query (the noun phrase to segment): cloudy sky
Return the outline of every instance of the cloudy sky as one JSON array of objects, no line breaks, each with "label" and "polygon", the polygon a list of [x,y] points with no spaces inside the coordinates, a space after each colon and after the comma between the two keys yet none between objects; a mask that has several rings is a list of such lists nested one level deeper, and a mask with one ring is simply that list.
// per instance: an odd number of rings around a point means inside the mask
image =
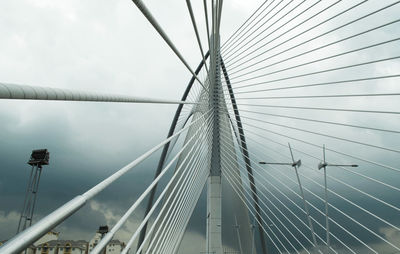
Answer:
[{"label": "cloudy sky", "polygon": [[[0,2],[0,82],[44,86],[179,100],[191,75],[145,19],[132,2],[127,0],[109,1],[92,1],[17,0]],[[43,170],[35,219],[42,217],[128,163],[165,138],[176,106],[73,102],[10,101],[3,99],[0,103],[0,240],[12,237],[16,231],[29,171],[27,161],[32,149],[47,148],[51,153],[50,165]],[[99,225],[114,224],[151,181],[158,159],[158,152],[95,198],[76,214],[56,228],[64,239],[90,239]],[[237,94],[238,103],[333,107],[398,111],[399,104],[397,97],[324,100],[271,100],[248,99],[253,97],[359,93],[394,93],[398,86],[398,78],[351,87],[340,86],[319,88],[312,90],[298,90]],[[184,1],[158,1],[150,0],[145,2],[192,68],[197,66],[201,58]],[[400,55],[398,41],[380,47],[276,74],[247,81],[242,81],[250,75],[239,77],[244,71],[231,75],[232,82],[235,87],[318,70]],[[397,130],[400,123],[398,116],[310,112],[279,109],[273,110],[243,106],[244,110],[304,117]],[[398,60],[391,62],[362,67],[355,70],[303,78],[248,88],[237,88],[237,92],[336,80],[397,74],[400,64]],[[399,148],[398,135],[298,122],[286,119],[263,117],[263,120],[326,133],[386,147]],[[253,75],[278,71],[283,68],[379,42],[399,37],[400,26],[396,23],[378,31],[293,60],[285,65],[276,66]],[[390,153],[285,129],[284,134],[350,153],[398,168],[398,153]],[[267,149],[257,142],[262,142],[254,132],[284,144],[290,141],[295,148],[321,157],[322,151],[285,137],[276,136],[247,125],[250,145],[254,158],[265,159],[265,154],[275,154],[267,159],[287,160],[288,148],[270,142]],[[366,29],[398,19],[399,7],[395,6],[387,11],[298,48],[297,54]],[[262,1],[236,1],[224,1],[224,11],[222,15],[221,36],[223,42],[248,17]],[[394,1],[369,1],[369,2],[291,42],[288,47],[363,15]],[[361,164],[365,174],[398,187],[399,173],[381,173],[382,169],[338,155],[330,154],[332,160]],[[191,220],[192,229],[184,238],[201,246],[204,236],[200,232],[204,229],[203,220]],[[374,186],[350,174],[334,172],[334,176],[345,180],[366,191],[375,191]],[[371,227],[387,238],[399,243],[399,231],[373,222]],[[282,133],[282,127],[264,125],[249,118],[261,118],[260,114],[243,112],[244,122]],[[201,1],[192,1],[205,47],[205,29]],[[371,207],[375,206],[350,189],[333,183],[337,191]],[[131,230],[142,216],[140,211],[132,217],[117,237],[126,241]],[[352,1],[344,1],[310,23],[314,24],[356,3]],[[257,62],[230,61],[229,53],[225,53],[227,67],[232,73],[238,70],[237,65],[247,66]],[[379,189],[372,193],[388,199],[392,204],[399,203],[399,195]],[[391,222],[400,225],[398,213],[376,207]],[[306,175],[322,183],[320,172],[308,170]],[[314,8],[314,13],[335,2],[328,0]],[[288,52],[268,61],[273,63],[296,53]],[[195,210],[196,218],[206,215],[204,205]],[[314,167],[319,160],[302,158],[305,164]],[[359,211],[338,201],[339,207],[355,213]],[[305,185],[316,191],[322,191],[306,180]],[[250,40],[258,33],[252,32],[244,37]],[[324,206],[309,196],[318,208]],[[288,20],[297,13],[292,13],[280,21]],[[380,245],[379,241],[370,238],[371,244]],[[281,170],[270,168],[277,177]],[[287,6],[293,7],[301,1],[295,1]],[[273,45],[285,40],[283,35]],[[304,5],[299,8],[299,12],[305,9]],[[309,5],[318,1],[308,1]],[[299,27],[292,35],[303,28]]]},{"label": "cloudy sky", "polygon": [[[0,43],[0,70],[1,82],[45,86],[170,99],[180,99],[191,76],[131,1],[26,1],[1,1],[0,6],[0,29],[2,33]],[[0,103],[0,159],[2,163],[0,183],[0,239],[8,239],[15,234],[29,171],[26,163],[32,149],[47,148],[51,155],[50,165],[43,170],[37,208],[34,215],[36,220],[92,186],[164,139],[176,108],[174,105],[149,105],[24,101],[2,101]],[[102,194],[57,229],[63,239],[84,239],[89,240],[99,225],[113,224],[152,179],[157,159],[156,154]],[[181,1],[145,1],[150,9],[191,66],[197,66],[201,58],[185,4]],[[240,1],[225,2],[226,15],[222,23],[225,37],[235,30],[260,1],[244,4]],[[192,3],[204,40],[205,36],[204,18],[201,5]],[[119,237],[127,241],[126,229]],[[129,229],[136,222],[134,217],[128,224]]]}]

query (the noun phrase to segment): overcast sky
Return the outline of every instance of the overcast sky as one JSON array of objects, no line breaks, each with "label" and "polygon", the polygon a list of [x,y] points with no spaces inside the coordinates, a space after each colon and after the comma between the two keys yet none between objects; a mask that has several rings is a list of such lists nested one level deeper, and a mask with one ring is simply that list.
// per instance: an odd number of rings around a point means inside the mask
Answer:
[{"label": "overcast sky", "polygon": [[[131,1],[28,1],[1,1],[0,6],[0,82],[45,86],[170,99],[180,99],[191,75],[151,26]],[[92,186],[164,139],[175,111],[176,105],[153,105],[70,102],[13,101],[1,100],[0,105],[0,161],[2,162],[0,184],[0,239],[8,239],[15,234],[28,177],[29,167],[26,163],[32,149],[47,148],[50,152],[50,165],[44,168],[40,186],[38,204],[34,215],[36,220]],[[112,225],[152,179],[158,158],[153,156],[101,195],[57,229],[63,239],[90,239],[99,225],[107,224]],[[186,6],[183,1],[144,1],[194,70],[201,58]],[[241,0],[224,3],[223,38],[231,34],[261,1],[254,1],[244,4]],[[204,18],[201,5],[193,3],[203,40],[205,36]],[[117,236],[126,242],[127,235],[125,230]],[[129,225],[136,223],[133,218]]]},{"label": "overcast sky", "polygon": [[[92,1],[17,0],[13,1],[0,1],[0,82],[43,86],[179,100],[191,75],[130,0],[107,1],[103,0]],[[32,149],[47,148],[50,152],[50,165],[45,167],[41,181],[35,219],[42,217],[128,163],[164,139],[176,109],[175,105],[124,104],[79,102],[19,101],[0,100],[0,240],[12,237],[15,233],[30,168],[26,163]],[[57,228],[63,239],[82,239],[89,240],[100,224],[113,225],[151,181],[158,159],[157,153],[87,204],[84,208]],[[193,69],[202,60],[184,1],[150,1],[144,1]],[[400,55],[399,41],[380,48],[338,58],[278,74],[240,83],[239,74],[232,74],[233,87],[326,68]],[[316,89],[252,94],[237,94],[238,103],[260,103],[250,97],[322,94],[397,92],[398,78],[352,87],[337,86]],[[290,115],[398,130],[400,120],[398,116],[366,115],[294,111],[280,109],[272,110],[256,108],[258,112]],[[355,108],[398,111],[399,105],[397,97],[371,99],[367,98],[310,101],[300,100],[264,100],[264,104]],[[325,56],[399,37],[399,23],[374,33],[303,57],[265,71],[270,72]],[[324,76],[308,77],[256,88],[267,88],[361,77],[397,74],[400,64],[398,60],[365,67],[348,72],[330,73]],[[284,129],[284,133],[331,147],[395,167],[400,167],[398,155]],[[374,132],[297,122],[293,126],[318,131],[388,147],[399,148],[398,136]],[[235,1],[224,1],[221,34],[223,42],[251,14],[262,1]],[[392,20],[398,18],[399,6],[388,11],[299,48],[298,53]],[[292,42],[287,47],[339,25],[393,1],[380,1],[374,0]],[[184,239],[202,248],[204,220],[191,220],[191,230]],[[366,174],[398,186],[399,174],[381,174],[382,170],[363,163],[362,168]],[[268,134],[268,137],[285,144],[289,141],[294,143],[294,147],[321,157],[322,151],[289,139]],[[192,1],[204,45],[206,47],[202,1]],[[260,138],[248,132],[250,147],[260,159],[272,153],[256,143]],[[117,237],[124,241],[142,216],[140,212],[132,217]],[[400,243],[397,231],[374,224],[381,234]],[[269,142],[269,147],[282,153],[268,158],[286,160],[287,148]],[[326,17],[352,5],[355,1],[345,1],[326,13]],[[351,178],[355,186],[369,190],[376,188],[356,178]],[[399,203],[399,195],[376,191],[393,203]],[[329,158],[342,162],[361,163],[342,156],[328,154]],[[264,117],[264,120],[290,125],[291,120]],[[336,189],[357,199],[359,195],[343,187]],[[204,205],[195,210],[195,219],[205,215]],[[319,172],[307,171],[312,179],[322,180]],[[238,64],[249,65],[253,62],[231,63],[227,59],[228,70]],[[302,158],[306,165],[316,165],[318,160]],[[353,176],[334,172],[335,176],[346,180]],[[336,1],[326,0],[317,8],[321,9]],[[390,221],[400,224],[395,213],[390,213]],[[295,53],[289,52],[273,60],[278,61]],[[263,127],[282,132],[280,127],[265,125]],[[262,117],[249,112],[241,114],[245,117]],[[265,132],[248,127],[250,131],[265,135]],[[261,126],[259,122],[244,118],[249,123]],[[257,89],[253,87],[235,91],[249,91]],[[293,17],[293,12],[280,22]],[[242,106],[247,111],[255,108]],[[277,175],[281,171],[271,168]],[[254,31],[245,37],[252,38]],[[371,240],[375,245],[380,242]],[[294,1],[291,6],[301,1]]]}]

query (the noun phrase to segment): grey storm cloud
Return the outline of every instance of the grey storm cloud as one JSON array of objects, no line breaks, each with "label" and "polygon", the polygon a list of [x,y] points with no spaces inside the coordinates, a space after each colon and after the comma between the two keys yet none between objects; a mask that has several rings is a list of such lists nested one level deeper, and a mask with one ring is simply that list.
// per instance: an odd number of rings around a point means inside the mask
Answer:
[{"label": "grey storm cloud", "polygon": [[[20,0],[22,1],[0,1],[0,82],[44,86],[179,100],[191,75],[145,19],[132,2],[127,0],[109,1],[88,1]],[[50,165],[45,167],[41,182],[35,221],[89,188],[142,154],[165,138],[176,107],[172,105],[153,105],[70,102],[13,101],[0,100],[0,240],[12,237],[15,233],[28,177],[29,167],[26,163],[32,149],[48,148],[51,154]],[[56,228],[64,239],[78,237],[88,240],[100,224],[112,225],[138,197],[152,180],[160,153],[159,151],[97,196],[81,210]],[[193,69],[199,64],[201,57],[184,1],[150,1],[145,2]],[[243,121],[289,135],[320,145],[350,153],[399,168],[398,155],[316,136],[258,122],[244,117],[260,117],[255,114],[243,112]],[[385,116],[293,111],[282,109],[256,109],[263,112],[321,119],[397,130],[400,123],[399,118]],[[289,102],[282,100],[262,100],[265,104],[352,108],[375,107],[381,110],[399,108],[400,102],[392,100],[359,98],[352,100],[340,100],[335,103],[329,100],[308,101],[296,99]],[[291,61],[289,66],[300,64],[330,55],[388,39],[399,35],[399,26],[395,24],[379,31],[379,36],[375,33]],[[338,77],[342,79],[395,73],[400,64],[397,60],[387,65],[375,65],[338,73],[329,73],[325,76],[304,77],[293,83],[286,81],[272,84],[267,88],[321,82]],[[221,36],[223,42],[235,30],[262,1],[236,1],[224,1]],[[200,252],[205,243],[205,195],[204,189],[181,246],[181,253],[188,253],[195,243]],[[388,147],[399,147],[398,139],[386,134],[318,124],[321,132],[345,138],[358,137],[361,141]],[[285,145],[289,140],[294,148],[315,155],[314,159],[295,152],[295,158],[301,158],[304,163],[301,173],[320,183],[324,180],[315,168],[322,155],[322,150],[287,138],[271,134],[270,138]],[[321,69],[400,54],[400,48],[397,42],[385,46],[384,50],[367,50],[355,55],[348,55],[317,63]],[[309,94],[391,92],[397,89],[397,80],[386,80],[350,88],[343,85],[307,90]],[[254,134],[246,132],[253,159],[290,160],[288,148],[270,142],[266,145]],[[398,18],[399,6],[379,18],[371,18],[357,25],[319,39],[312,44],[300,48],[306,50],[352,34],[356,31],[366,29]],[[355,187],[381,196],[393,203],[398,203],[398,195],[380,189],[349,173],[336,171],[331,174],[340,179],[351,179]],[[328,152],[328,160],[347,163],[360,163],[364,173],[396,185],[395,173],[377,171],[375,167],[351,158]],[[383,6],[385,1],[370,1],[366,7],[361,7],[311,32],[311,37],[352,19],[358,14],[368,13],[369,8]],[[265,178],[272,184],[280,184],[271,176],[282,176],[290,187],[296,188],[293,171],[272,167],[257,180],[258,184],[266,184]],[[348,199],[359,201],[374,212],[380,210],[363,196],[333,181],[330,186]],[[144,209],[143,204],[117,236],[125,242],[140,222]],[[398,242],[398,233],[372,220],[371,226],[389,239]],[[306,92],[296,89],[284,91],[260,92],[256,96],[295,96]],[[271,75],[239,84],[238,74],[232,74],[232,82],[235,86],[273,79],[281,74]],[[287,76],[316,71],[315,64],[283,72]],[[333,203],[350,213],[360,211],[333,195]],[[255,103],[254,95],[238,94],[238,103]],[[292,125],[292,120],[272,117],[262,118],[273,123]],[[326,17],[355,2],[343,1],[337,8],[327,12]],[[305,179],[303,185],[320,194],[323,190]],[[323,210],[323,203],[311,195],[306,194],[308,199]],[[306,122],[297,122],[295,127],[309,129],[316,126]],[[192,1],[195,12],[202,13],[202,1]],[[399,223],[398,217],[387,210],[389,220]],[[197,15],[199,26],[204,28],[204,17]],[[276,66],[264,72],[279,71],[283,66]],[[384,250],[379,241],[371,240],[373,245]],[[240,105],[240,109],[252,111],[252,107]],[[203,28],[202,45],[207,45]],[[332,233],[340,233],[339,229],[334,227]],[[282,60],[287,55],[283,55],[273,61]],[[314,216],[323,221],[321,216],[315,212]],[[299,37],[288,46],[301,41]],[[296,209],[295,204],[289,204],[290,209]],[[252,91],[254,87],[239,91]],[[351,243],[362,250],[358,243]]]},{"label": "grey storm cloud", "polygon": [[[70,1],[66,2],[52,1],[1,1],[0,6],[0,29],[2,33],[0,43],[0,76],[2,82],[55,87],[170,99],[180,98],[191,75],[143,17],[131,1]],[[1,163],[0,192],[0,239],[8,239],[15,234],[30,168],[26,163],[32,149],[47,148],[50,152],[50,165],[45,167],[39,190],[38,203],[35,214],[36,221],[80,193],[85,191],[165,138],[176,107],[172,106],[115,104],[107,103],[18,101],[1,100],[0,105],[0,159]],[[160,153],[156,153],[98,196],[75,215],[56,228],[64,239],[78,237],[88,240],[99,225],[115,222],[136,199],[152,179]],[[148,5],[192,67],[198,64],[201,58],[185,5],[178,1],[166,2],[148,1]],[[239,1],[225,4],[226,9],[235,14],[234,18],[227,15],[225,19],[226,35],[234,30],[260,1],[244,5]],[[143,206],[127,224],[118,237],[126,241],[143,215]],[[201,220],[192,222],[195,236],[206,226]],[[196,216],[205,216],[205,211],[196,209]],[[194,8],[198,10],[203,6],[194,3]],[[203,16],[197,20],[204,26]],[[182,17],[187,22],[183,26]]]}]

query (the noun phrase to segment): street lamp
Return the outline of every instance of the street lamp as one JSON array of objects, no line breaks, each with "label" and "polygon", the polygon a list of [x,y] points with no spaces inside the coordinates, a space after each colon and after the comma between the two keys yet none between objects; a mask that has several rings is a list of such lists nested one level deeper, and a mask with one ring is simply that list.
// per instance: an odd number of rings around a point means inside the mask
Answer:
[{"label": "street lamp", "polygon": [[308,221],[313,240],[315,246],[318,248],[317,244],[314,230],[306,200],[305,199],[304,193],[300,179],[299,175],[297,170],[301,165],[302,164],[300,159],[296,161],[295,161],[290,143],[288,143],[289,148],[291,157],[292,158],[292,162],[281,162],[283,163],[277,162],[270,162],[260,161],[259,164],[264,165],[287,165],[292,166],[295,170],[296,175],[299,186],[300,192],[304,205],[304,210],[307,216]]},{"label": "street lamp", "polygon": [[301,160],[299,160],[295,162],[286,163],[270,162],[260,161],[259,164],[264,165],[288,165],[290,166],[299,168],[301,165]]},{"label": "street lamp", "polygon": [[328,166],[341,167],[358,167],[358,165],[354,164],[335,164],[327,163],[326,161],[325,150],[325,145],[323,145],[323,162],[320,162],[318,165],[318,170],[324,169],[324,173],[325,201],[325,205],[326,225],[326,242],[329,249],[330,245],[330,235],[329,224],[328,205],[328,201],[327,182],[327,174],[326,169]]}]

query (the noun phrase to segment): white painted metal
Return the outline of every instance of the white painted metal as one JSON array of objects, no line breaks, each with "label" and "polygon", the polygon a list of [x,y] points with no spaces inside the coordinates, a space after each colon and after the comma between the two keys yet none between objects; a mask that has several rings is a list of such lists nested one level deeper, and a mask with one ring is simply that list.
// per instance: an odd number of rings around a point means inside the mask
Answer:
[{"label": "white painted metal", "polygon": [[[314,245],[319,249],[316,239],[315,233],[312,221],[311,222],[310,214],[306,199],[305,198],[303,189],[299,176],[297,166],[295,165],[294,167],[298,183],[300,191],[301,196],[304,204],[304,211],[306,212],[307,218],[311,232]],[[292,150],[290,144],[288,144],[293,163],[295,163],[295,161]]]},{"label": "white painted metal", "polygon": [[[163,219],[159,225],[157,232],[156,231],[153,237],[153,240],[157,240],[149,244],[149,247],[146,253],[164,253],[157,249],[166,248],[164,247],[172,242],[166,239],[173,237],[172,229],[177,227],[179,220],[176,218],[180,218],[184,216],[184,214],[188,214],[188,210],[185,208],[188,203],[193,202],[194,198],[193,194],[189,194],[191,189],[186,184],[186,188],[181,188],[174,193],[174,189],[167,188],[167,192],[169,197],[167,201],[163,203],[164,208],[168,206],[173,208],[171,211],[170,209],[165,213],[160,212],[160,214]],[[186,162],[186,159],[185,159],[179,163],[179,168],[183,167],[188,168],[192,171],[198,171],[197,165],[203,156],[203,151],[202,153],[203,146],[196,147],[196,150],[192,152],[193,146],[190,153],[190,160]],[[169,203],[170,197],[178,197],[175,199]],[[177,182],[174,182],[174,186],[181,185]],[[199,180],[197,175],[193,180]],[[206,135],[210,135],[209,130]]]},{"label": "white painted metal", "polygon": [[46,87],[22,85],[5,83],[0,83],[0,99],[12,99],[35,100],[50,100],[73,101],[107,102],[134,103],[150,103],[173,104],[195,104],[197,103],[174,100],[167,100],[151,98],[120,95],[116,95],[92,92]]},{"label": "white painted metal", "polygon": [[[116,232],[119,230],[129,217],[135,210],[144,198],[150,193],[152,189],[167,172],[168,172],[172,165],[182,152],[187,148],[187,144],[186,144],[168,164],[146,189],[141,195],[127,211],[116,224],[102,239],[91,252],[91,254],[96,254],[100,253],[112,239]],[[205,126],[211,116],[210,114],[202,125]],[[198,129],[202,131],[202,128]],[[196,143],[199,141],[197,139]],[[175,173],[174,177],[177,175]]]},{"label": "white painted metal", "polygon": [[207,249],[207,253],[222,254],[222,239],[221,235],[222,231],[222,224],[221,197],[221,193],[222,189],[221,184],[221,175],[217,176],[209,176],[207,183],[207,232],[206,239]]},{"label": "white painted metal", "polygon": [[[188,198],[184,201],[185,205],[182,209],[180,203],[178,207],[178,211],[182,211],[179,216],[175,216],[174,220],[176,221],[174,227],[168,227],[168,231],[166,233],[167,236],[164,244],[164,248],[160,249],[159,253],[176,253],[178,247],[181,241],[188,222],[196,205],[202,191],[205,185],[209,172],[209,167],[205,168],[204,163],[209,164],[209,154],[206,146],[201,149],[201,155],[199,156],[203,162],[201,167],[198,166],[201,160],[197,160],[197,164],[193,170],[203,172],[203,175],[197,179],[197,182],[200,182],[201,185],[196,188],[194,193]],[[209,131],[207,135],[208,142],[211,138],[212,128],[209,128]]]},{"label": "white painted metal", "polygon": [[222,193],[221,170],[220,132],[220,114],[219,114],[221,99],[224,99],[222,89],[220,76],[219,53],[220,40],[218,26],[219,14],[217,10],[219,6],[219,0],[212,0],[212,30],[210,56],[210,65],[209,78],[210,82],[209,97],[209,108],[215,112],[213,127],[213,137],[211,147],[212,151],[210,167],[210,175],[207,181],[207,212],[206,247],[206,253],[223,254],[222,241]]},{"label": "white painted metal", "polygon": [[141,0],[132,0],[134,3],[142,13],[153,26],[164,40],[174,52],[181,61],[196,79],[206,91],[208,91],[207,90],[203,83],[198,77],[183,57],[176,47],[172,42],[160,25],[157,21],[152,15],[151,13],[146,6]]},{"label": "white painted metal", "polygon": [[[140,232],[145,223],[147,223],[148,220],[156,208],[163,198],[169,188],[169,186],[173,183],[175,178],[179,175],[179,180],[178,178],[177,182],[182,184],[176,185],[175,185],[173,190],[172,191],[172,192],[176,191],[174,190],[179,187],[178,192],[181,190],[184,185],[183,182],[186,182],[190,174],[188,172],[185,174],[180,174],[181,168],[182,170],[184,164],[181,164],[181,165],[175,173],[154,204],[152,208],[140,225],[136,230],[136,231],[132,236],[128,242],[125,248],[122,252],[121,254],[125,254],[130,250],[131,246]],[[189,152],[185,159],[186,159],[193,153]],[[197,146],[196,149],[195,153],[199,152],[198,151]],[[185,170],[189,171],[189,167],[184,169]],[[171,195],[168,197],[169,199],[174,196]],[[196,147],[192,146],[191,150]],[[165,207],[161,208],[165,210]],[[176,157],[180,156],[178,154]],[[184,179],[181,181],[182,177]]]},{"label": "white painted metal", "polygon": [[199,120],[205,118],[201,117],[184,128],[148,151],[133,161],[110,176],[81,195],[79,195],[40,220],[35,224],[6,242],[7,243],[0,248],[0,254],[18,253],[24,250],[32,243],[48,232],[82,207],[85,203],[103,190],[120,177],[129,171],[174,138],[178,136]]},{"label": "white painted metal", "polygon": [[324,180],[325,204],[325,210],[326,228],[326,242],[329,249],[330,246],[330,235],[329,222],[328,203],[328,198],[327,181],[327,177],[326,164],[325,145],[323,145],[323,161],[325,166],[324,167]]}]

